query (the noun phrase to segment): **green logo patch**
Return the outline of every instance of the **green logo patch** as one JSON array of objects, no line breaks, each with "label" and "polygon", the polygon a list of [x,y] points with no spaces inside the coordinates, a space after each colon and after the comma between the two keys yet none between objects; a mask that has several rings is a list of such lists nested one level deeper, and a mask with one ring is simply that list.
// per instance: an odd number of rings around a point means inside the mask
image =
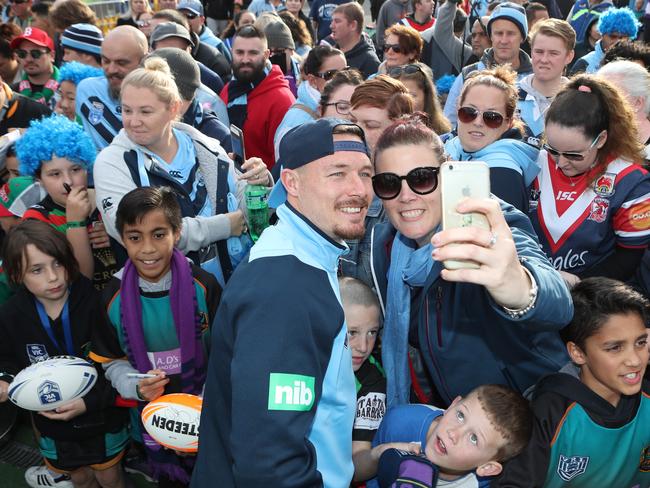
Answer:
[{"label": "green logo patch", "polygon": [[278,373],[270,373],[269,382],[268,405],[268,410],[301,411],[309,411],[313,406],[315,394],[315,377],[292,374]]}]

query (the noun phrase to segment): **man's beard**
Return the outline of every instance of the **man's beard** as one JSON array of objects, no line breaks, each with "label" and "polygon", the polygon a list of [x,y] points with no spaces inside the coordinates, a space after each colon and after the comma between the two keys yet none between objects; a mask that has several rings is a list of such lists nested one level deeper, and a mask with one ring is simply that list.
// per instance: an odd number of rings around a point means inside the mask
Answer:
[{"label": "man's beard", "polygon": [[[233,73],[236,79],[240,82],[247,83],[251,82],[257,78],[263,73],[265,61],[258,64],[252,63],[246,63],[233,64]],[[242,72],[241,69],[245,67],[252,69],[246,72]]]}]

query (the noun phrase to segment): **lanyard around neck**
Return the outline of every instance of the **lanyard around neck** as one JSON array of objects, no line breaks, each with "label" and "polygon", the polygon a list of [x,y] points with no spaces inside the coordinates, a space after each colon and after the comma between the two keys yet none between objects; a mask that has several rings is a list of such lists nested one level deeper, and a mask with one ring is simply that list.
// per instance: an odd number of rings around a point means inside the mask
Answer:
[{"label": "lanyard around neck", "polygon": [[[69,315],[69,302],[67,299],[62,312],[62,322],[67,355],[74,355],[74,346],[73,344],[71,327]],[[42,325],[49,337],[51,341],[60,352],[62,350],[55,336],[51,326],[49,318],[42,303],[36,299],[35,299],[37,311]]]}]

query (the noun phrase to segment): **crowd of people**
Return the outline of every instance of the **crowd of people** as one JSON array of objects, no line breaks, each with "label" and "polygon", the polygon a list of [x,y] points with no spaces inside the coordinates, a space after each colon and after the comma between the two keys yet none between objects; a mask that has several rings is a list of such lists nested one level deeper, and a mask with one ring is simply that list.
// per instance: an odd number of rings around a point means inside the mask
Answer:
[{"label": "crowd of people", "polygon": [[[129,0],[123,15],[109,25],[83,0],[8,0],[0,12],[0,239],[0,408],[9,408],[8,389],[16,374],[30,365],[62,354],[84,358],[95,366],[99,379],[88,394],[53,410],[30,414],[43,464],[26,469],[25,480],[30,487],[130,488],[127,472],[139,474],[162,487],[523,487],[650,487],[650,345],[650,45],[650,1],[544,0],[533,2],[490,0],[370,0],[368,18],[362,2],[337,0]],[[172,392],[197,395],[203,398],[197,453],[189,454],[161,446],[145,429],[139,415],[148,403]],[[251,216],[252,188],[261,200],[263,233]],[[453,179],[454,168],[478,179]]]}]

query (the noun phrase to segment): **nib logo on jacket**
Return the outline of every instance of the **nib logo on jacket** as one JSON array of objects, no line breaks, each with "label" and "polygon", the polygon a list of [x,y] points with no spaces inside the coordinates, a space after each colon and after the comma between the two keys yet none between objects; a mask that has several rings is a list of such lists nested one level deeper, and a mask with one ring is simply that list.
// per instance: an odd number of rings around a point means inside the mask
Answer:
[{"label": "nib logo on jacket", "polygon": [[268,410],[303,411],[309,411],[312,407],[314,402],[315,392],[314,388],[315,382],[314,377],[293,374],[275,373],[270,373],[269,381]]}]

